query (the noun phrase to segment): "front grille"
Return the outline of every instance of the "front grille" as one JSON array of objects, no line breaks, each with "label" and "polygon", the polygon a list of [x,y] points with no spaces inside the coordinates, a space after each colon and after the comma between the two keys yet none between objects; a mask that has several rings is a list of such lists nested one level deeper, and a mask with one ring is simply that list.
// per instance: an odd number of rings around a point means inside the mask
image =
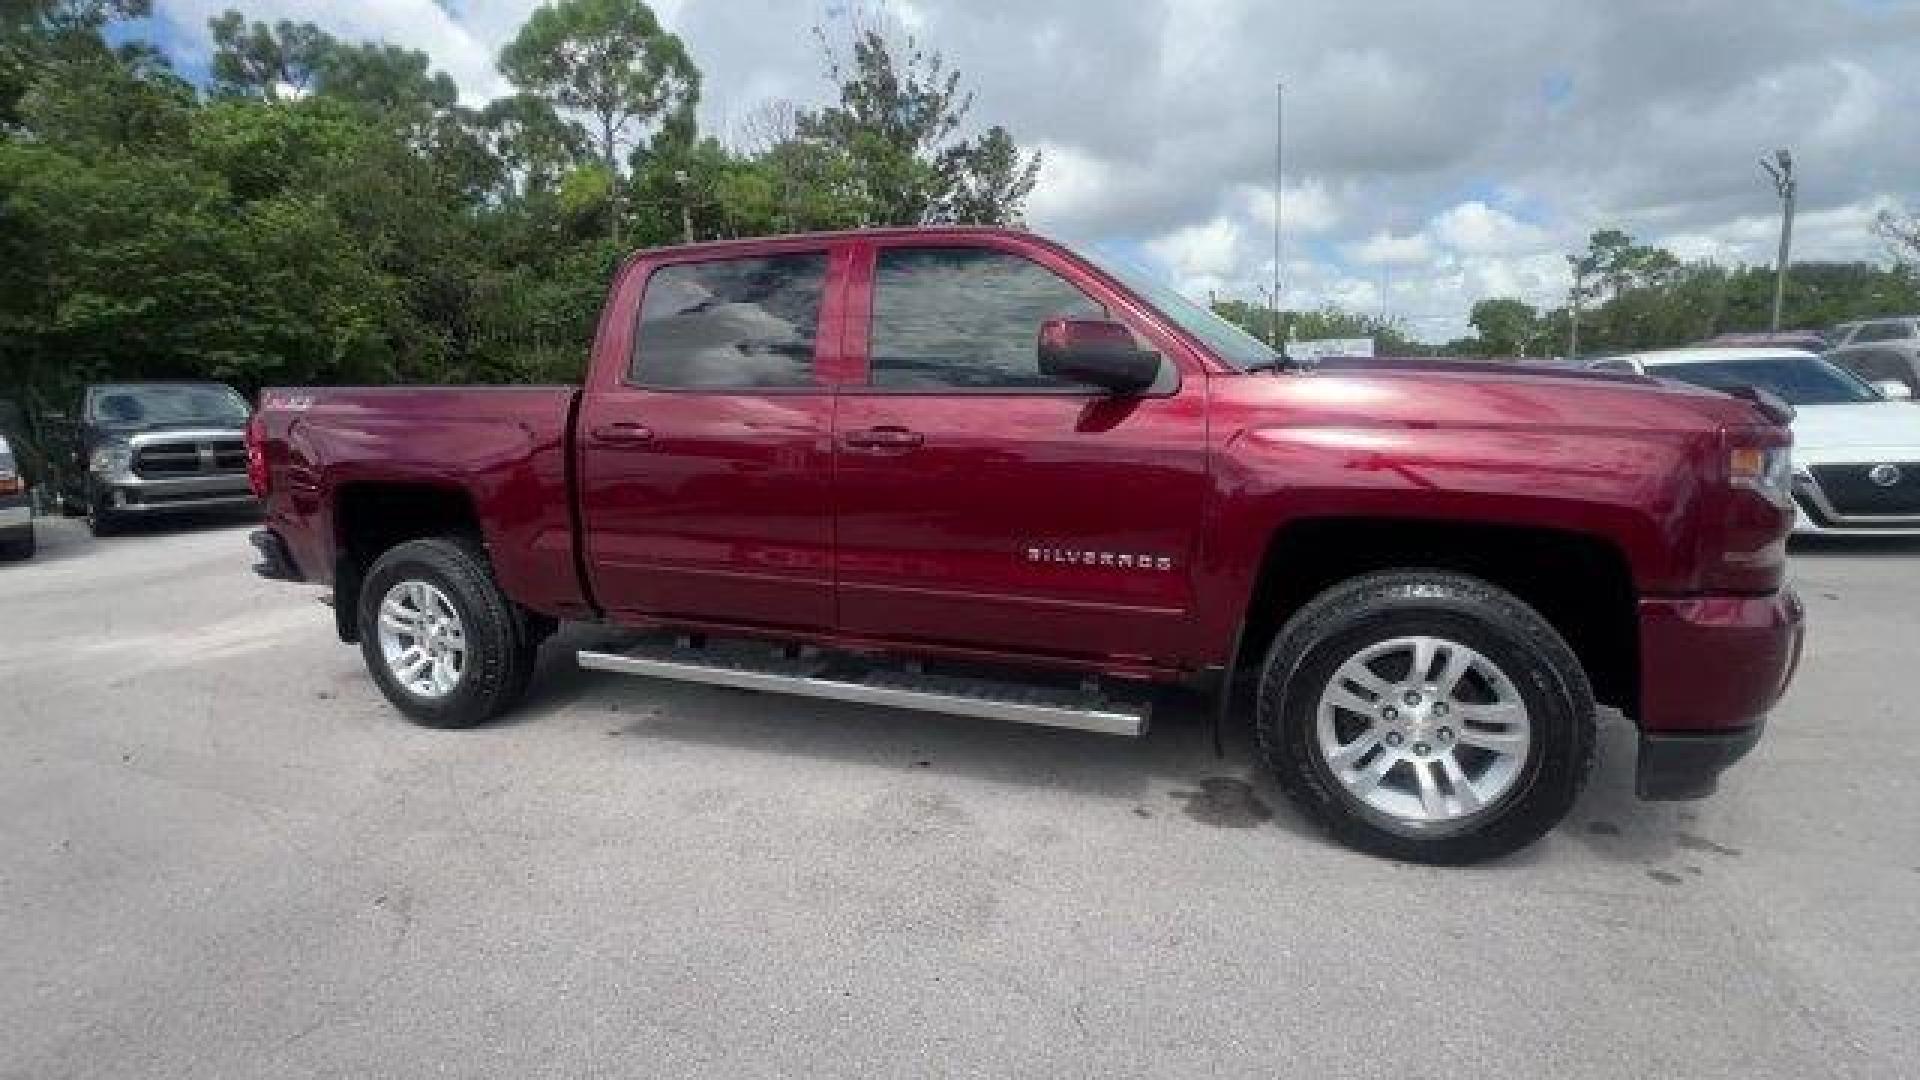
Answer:
[{"label": "front grille", "polygon": [[246,454],[243,441],[239,439],[163,442],[142,445],[134,452],[132,465],[134,472],[141,477],[155,479],[243,472],[246,467]]},{"label": "front grille", "polygon": [[[1920,516],[1920,462],[1868,463],[1814,465],[1811,471],[1827,501],[1838,514],[1849,516]],[[1871,475],[1874,469],[1883,463],[1899,470],[1899,480],[1891,485],[1876,484]]]}]

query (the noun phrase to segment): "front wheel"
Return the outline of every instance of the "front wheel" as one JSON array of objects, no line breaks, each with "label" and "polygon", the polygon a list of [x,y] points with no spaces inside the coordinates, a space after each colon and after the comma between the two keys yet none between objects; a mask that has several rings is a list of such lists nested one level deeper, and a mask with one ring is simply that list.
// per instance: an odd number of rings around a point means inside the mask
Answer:
[{"label": "front wheel", "polygon": [[1333,587],[1298,612],[1275,639],[1262,672],[1257,730],[1262,753],[1289,795],[1344,842],[1370,852],[1421,863],[1465,863],[1509,853],[1536,840],[1566,815],[1593,765],[1596,708],[1588,681],[1573,651],[1545,620],[1515,596],[1470,576],[1438,572],[1391,572],[1362,577]]},{"label": "front wheel", "polygon": [[390,549],[376,561],[364,580],[357,611],[362,656],[387,700],[415,721],[429,727],[456,728],[473,726],[500,714],[519,700],[531,678],[539,644],[528,623],[495,583],[484,550],[464,539],[442,538],[407,542]]}]

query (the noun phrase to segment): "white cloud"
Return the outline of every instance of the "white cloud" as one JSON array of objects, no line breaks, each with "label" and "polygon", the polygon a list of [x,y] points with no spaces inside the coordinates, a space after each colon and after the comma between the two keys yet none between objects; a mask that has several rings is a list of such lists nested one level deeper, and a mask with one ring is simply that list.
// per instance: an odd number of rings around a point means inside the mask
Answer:
[{"label": "white cloud", "polygon": [[1382,229],[1360,242],[1348,245],[1344,248],[1347,258],[1354,262],[1367,265],[1407,265],[1425,263],[1435,258],[1435,247],[1429,235],[1423,232],[1400,235]]},{"label": "white cloud", "polygon": [[[1871,217],[1884,205],[1920,206],[1920,140],[1904,137],[1919,101],[1911,72],[1920,48],[1920,5],[1834,0],[1706,0],[1685,4],[1597,4],[1584,0],[1482,0],[1467,19],[1452,5],[1238,0],[1052,0],[892,0],[897,21],[947,58],[976,96],[973,121],[1001,124],[1047,157],[1027,218],[1042,231],[1143,247],[1187,287],[1248,298],[1271,275],[1276,78],[1285,78],[1287,302],[1337,302],[1406,316],[1429,339],[1459,329],[1475,299],[1501,292],[1548,304],[1565,294],[1565,258],[1594,228],[1617,227],[1688,257],[1770,263],[1779,207],[1755,159],[1777,146],[1792,146],[1804,169],[1795,254],[1809,258],[1882,258]],[[666,0],[653,6],[704,72],[701,123],[718,134],[768,97],[818,103],[829,92],[809,29],[846,6],[824,0]],[[493,60],[538,0],[248,0],[249,18],[312,20],[331,32],[426,50],[474,102],[506,91]],[[168,42],[207,53],[206,21],[235,0],[156,0]]]}]

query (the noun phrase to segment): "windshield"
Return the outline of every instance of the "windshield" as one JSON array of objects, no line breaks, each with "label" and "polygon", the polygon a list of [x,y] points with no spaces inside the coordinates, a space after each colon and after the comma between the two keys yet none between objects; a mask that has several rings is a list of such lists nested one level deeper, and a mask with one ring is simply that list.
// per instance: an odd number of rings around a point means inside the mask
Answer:
[{"label": "windshield", "polygon": [[1649,373],[1662,378],[1669,378],[1716,390],[1753,386],[1768,390],[1795,405],[1812,405],[1861,402],[1880,400],[1880,395],[1863,381],[1823,360],[1807,357],[1750,358],[1667,365],[1650,366]]},{"label": "windshield", "polygon": [[1257,338],[1207,308],[1188,299],[1156,275],[1114,252],[1097,249],[1079,249],[1079,254],[1134,292],[1202,343],[1221,360],[1241,370],[1274,362],[1277,358],[1275,352]]},{"label": "windshield", "polygon": [[97,387],[90,396],[87,419],[106,426],[149,426],[202,424],[209,423],[227,425],[244,423],[249,415],[248,406],[238,393],[226,386],[217,384],[128,384]]}]

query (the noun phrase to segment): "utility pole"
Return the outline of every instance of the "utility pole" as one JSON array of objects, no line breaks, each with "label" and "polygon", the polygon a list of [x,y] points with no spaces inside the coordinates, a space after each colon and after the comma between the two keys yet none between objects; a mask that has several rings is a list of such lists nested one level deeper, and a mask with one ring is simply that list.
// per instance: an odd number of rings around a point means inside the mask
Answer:
[{"label": "utility pole", "polygon": [[1574,283],[1570,295],[1569,313],[1570,319],[1570,329],[1568,351],[1568,359],[1573,360],[1578,358],[1579,323],[1584,286],[1585,267],[1580,256],[1568,256],[1569,261],[1572,265],[1574,276]]},{"label": "utility pole", "polygon": [[681,200],[680,207],[683,230],[684,243],[692,245],[695,241],[690,210],[692,197],[689,174],[684,170],[676,170],[673,175],[681,188]]},{"label": "utility pole", "polygon": [[1284,354],[1280,326],[1280,308],[1282,265],[1282,223],[1284,156],[1283,142],[1284,126],[1284,81],[1276,81],[1276,128],[1275,147],[1272,291],[1270,305],[1270,339],[1276,352]]},{"label": "utility pole", "polygon": [[1793,173],[1793,163],[1789,149],[1781,148],[1776,151],[1773,160],[1761,159],[1760,164],[1772,179],[1782,203],[1782,217],[1771,320],[1771,331],[1780,331],[1785,287],[1790,263],[1790,249],[1797,183]]}]

